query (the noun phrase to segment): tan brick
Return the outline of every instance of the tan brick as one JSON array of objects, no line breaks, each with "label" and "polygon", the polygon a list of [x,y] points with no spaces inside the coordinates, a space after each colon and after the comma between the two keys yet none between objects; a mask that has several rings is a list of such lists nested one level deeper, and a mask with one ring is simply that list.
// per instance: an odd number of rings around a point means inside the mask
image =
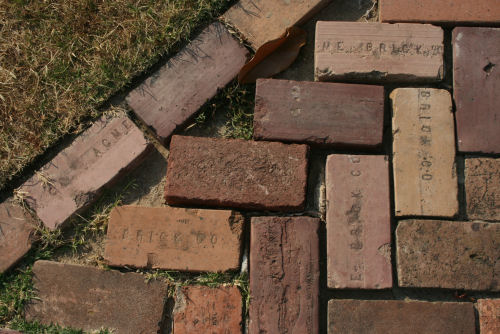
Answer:
[{"label": "tan brick", "polygon": [[468,219],[496,220],[500,221],[500,158],[467,158],[465,161],[465,186],[467,209],[467,215]]},{"label": "tan brick", "polygon": [[476,307],[479,313],[480,331],[481,334],[496,334],[500,333],[500,299],[479,299],[477,302]]},{"label": "tan brick", "polygon": [[1,329],[0,327],[0,334],[22,334],[21,332],[9,329]]}]

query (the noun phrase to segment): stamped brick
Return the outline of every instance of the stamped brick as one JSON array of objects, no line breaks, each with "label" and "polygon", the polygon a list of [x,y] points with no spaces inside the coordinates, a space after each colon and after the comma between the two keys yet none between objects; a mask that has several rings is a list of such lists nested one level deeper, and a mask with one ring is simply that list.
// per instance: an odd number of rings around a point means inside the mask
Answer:
[{"label": "stamped brick", "polygon": [[416,287],[500,291],[500,282],[498,278],[500,274],[500,263],[498,259],[500,252],[500,224],[496,223],[468,222],[425,220],[408,220],[400,221],[396,230],[397,256],[397,268],[399,285],[403,287]]},{"label": "stamped brick", "polygon": [[384,100],[384,90],[382,86],[290,81],[288,80],[261,79],[257,81],[254,120],[254,138],[261,140],[270,140],[339,146],[362,146],[373,147],[382,144],[383,128]]},{"label": "stamped brick", "polygon": [[173,333],[178,334],[204,333],[219,334],[226,334],[241,333],[242,315],[242,297],[237,286],[223,286],[214,288],[203,286],[186,286],[177,289],[175,306],[173,312]]},{"label": "stamped brick", "polygon": [[[498,107],[500,103],[500,56],[500,28],[484,28],[460,27],[454,29],[452,34],[453,50],[453,60],[454,96],[456,107],[456,115],[458,146],[459,151],[471,152],[500,153],[500,112]],[[497,21],[500,23],[500,3],[496,2],[498,17]],[[489,1],[493,4],[496,1]]]},{"label": "stamped brick", "polygon": [[477,302],[476,307],[479,313],[480,331],[481,334],[496,334],[500,333],[500,299],[479,299]]},{"label": "stamped brick", "polygon": [[467,215],[468,219],[496,220],[500,221],[500,158],[467,158],[465,161],[465,186],[467,209]]},{"label": "stamped brick", "polygon": [[392,101],[393,163],[395,194],[395,208],[397,216],[418,215],[452,217],[458,213],[458,186],[456,174],[454,121],[452,111],[452,103],[450,94],[444,90],[425,88],[401,88],[393,91],[390,96]]},{"label": "stamped brick", "polygon": [[307,217],[256,217],[251,220],[250,255],[250,289],[251,299],[249,309],[249,334],[272,333],[318,333],[319,307],[318,303],[319,287],[319,248],[317,231],[319,227],[319,219]]},{"label": "stamped brick", "polygon": [[390,212],[389,175],[389,165],[387,156],[363,155],[329,155],[327,159],[326,173],[327,225],[327,255],[328,287],[337,289],[350,288],[377,289],[391,288],[392,284]]},{"label": "stamped brick", "polygon": [[238,268],[239,264],[243,223],[243,217],[236,212],[225,210],[201,210],[166,207],[154,208],[130,206],[123,206],[112,209],[108,226],[104,258],[113,266],[129,266],[139,268],[168,269],[173,270],[202,271],[224,271]]},{"label": "stamped brick", "polygon": [[402,23],[398,24],[390,24],[371,22],[348,22],[318,21],[316,27],[315,56],[315,80],[320,81],[348,81],[352,80],[357,81],[386,82],[390,81],[405,82],[440,81],[443,77],[443,29],[431,25]]},{"label": "stamped brick", "polygon": [[31,321],[37,321],[47,325],[53,323],[66,327],[80,328],[86,331],[98,330],[102,328],[114,329],[113,333],[156,333],[160,330],[165,301],[168,294],[168,284],[158,281],[149,281],[147,284],[144,276],[136,273],[121,273],[117,271],[102,270],[97,268],[46,261],[37,261],[33,268],[35,290],[38,296],[29,303],[26,308],[26,320]]},{"label": "stamped brick", "polygon": [[475,319],[473,303],[435,302],[388,300],[330,300],[328,304],[328,333],[385,334],[407,333],[418,334],[441,333],[475,334]]},{"label": "stamped brick", "polygon": [[110,118],[103,117],[81,135],[68,147],[62,151],[51,161],[44,166],[30,179],[21,187],[21,193],[25,196],[27,204],[33,209],[47,228],[54,229],[63,223],[75,213],[82,211],[96,199],[106,185],[110,184],[125,172],[139,163],[148,151],[149,145],[143,134],[128,117],[124,116]]},{"label": "stamped brick", "polygon": [[126,100],[137,116],[149,126],[153,128],[162,140],[168,139],[172,133],[192,117],[204,103],[215,95],[218,89],[227,85],[238,73],[247,60],[248,51],[234,39],[221,23],[213,23],[179,53],[160,69],[129,94]]},{"label": "stamped brick", "polygon": [[308,147],[304,145],[290,145],[274,142],[259,142],[231,139],[202,138],[183,136],[173,136],[170,146],[165,193],[167,204],[193,204],[251,209],[299,211],[304,209],[306,192]]}]

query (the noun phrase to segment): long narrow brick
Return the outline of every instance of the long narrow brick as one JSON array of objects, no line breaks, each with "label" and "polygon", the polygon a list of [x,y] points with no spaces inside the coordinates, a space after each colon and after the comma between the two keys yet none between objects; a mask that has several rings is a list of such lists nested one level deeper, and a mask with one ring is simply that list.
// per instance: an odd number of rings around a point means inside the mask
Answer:
[{"label": "long narrow brick", "polygon": [[149,145],[143,134],[126,115],[112,118],[103,117],[81,135],[68,147],[62,151],[51,161],[44,166],[20,188],[21,192],[30,207],[34,210],[47,228],[54,229],[63,223],[75,213],[80,212],[94,201],[105,186],[111,183],[129,169],[139,163],[148,151]]},{"label": "long narrow brick", "polygon": [[267,79],[257,80],[254,120],[254,138],[261,140],[271,140],[339,146],[362,146],[373,147],[381,144],[383,133],[384,89],[380,86],[308,82]]},{"label": "long narrow brick", "polygon": [[403,287],[441,288],[454,289],[500,291],[500,282],[498,278],[500,274],[499,258],[500,250],[500,224],[494,223],[443,221],[431,220],[408,220],[399,222],[396,232],[397,252],[397,268],[399,285]]},{"label": "long narrow brick", "polygon": [[500,333],[500,299],[479,299],[477,302],[476,307],[479,313],[480,331],[481,334],[496,334]]},{"label": "long narrow brick", "polygon": [[274,142],[259,142],[231,139],[202,138],[182,136],[173,136],[170,146],[165,193],[167,204],[193,204],[251,209],[299,211],[304,209],[307,178],[307,163],[308,147],[304,145],[290,145]]},{"label": "long narrow brick", "polygon": [[444,90],[425,88],[401,88],[393,91],[391,95],[393,114],[392,118],[393,134],[393,165],[395,192],[395,208],[397,216],[418,215],[451,217],[457,214],[458,208],[458,185],[456,175],[454,121],[452,111],[452,103],[450,94]]},{"label": "long narrow brick", "polygon": [[465,188],[467,208],[467,217],[470,219],[493,220],[500,221],[500,158],[467,158],[465,161]]},{"label": "long narrow brick", "polygon": [[216,22],[208,27],[179,53],[160,69],[129,94],[126,99],[129,105],[138,117],[155,130],[160,139],[165,140],[171,137],[172,133],[192,117],[204,103],[215,95],[218,89],[227,85],[237,74],[246,61],[248,53],[244,46],[240,45],[238,41],[232,37],[225,27],[220,23]]},{"label": "long narrow brick", "polygon": [[315,79],[321,81],[345,81],[349,80],[379,82],[407,82],[440,81],[443,77],[443,32],[441,28],[429,25],[403,23],[399,24],[390,24],[366,22],[328,22],[318,21],[316,27],[315,54]]},{"label": "long narrow brick", "polygon": [[164,305],[168,292],[168,284],[158,281],[151,281],[146,283],[144,276],[136,273],[123,273],[76,265],[65,264],[48,261],[37,261],[33,268],[35,290],[38,296],[26,306],[26,320],[31,321],[37,321],[47,325],[52,323],[67,327],[80,328],[86,331],[94,331],[103,328],[114,329],[113,333],[157,333],[162,327]]},{"label": "long narrow brick", "polygon": [[389,300],[330,300],[328,304],[328,333],[385,334],[408,333],[417,334],[440,333],[450,333],[475,334],[475,317],[472,303],[432,302]]},{"label": "long narrow brick", "polygon": [[250,290],[251,298],[249,310],[249,334],[272,333],[318,333],[319,311],[318,299],[319,291],[319,249],[317,232],[319,225],[319,219],[306,217],[254,217],[251,222],[250,271]]},{"label": "long narrow brick", "polygon": [[392,284],[390,212],[389,173],[389,165],[387,156],[363,155],[329,155],[327,159],[326,171],[327,227],[327,257],[328,287],[337,289],[348,288],[378,289],[391,288]]},{"label": "long narrow brick", "polygon": [[1,329],[0,327],[0,334],[22,334],[21,332],[9,329]]},{"label": "long narrow brick", "polygon": [[130,206],[115,207],[110,216],[104,257],[111,266],[129,266],[139,268],[146,268],[195,271],[224,271],[238,268],[239,264],[243,218],[240,214],[225,210],[205,210],[185,209],[168,207],[154,208]]},{"label": "long narrow brick", "polygon": [[[500,53],[500,28],[484,28],[460,27],[454,29],[452,34],[453,52],[453,65],[454,97],[456,108],[455,114],[457,127],[458,147],[459,151],[493,153],[500,153],[500,112],[498,108],[500,104]],[[496,1],[496,9],[499,17],[496,22],[500,24],[500,2]],[[471,6],[476,5],[471,0]]]}]

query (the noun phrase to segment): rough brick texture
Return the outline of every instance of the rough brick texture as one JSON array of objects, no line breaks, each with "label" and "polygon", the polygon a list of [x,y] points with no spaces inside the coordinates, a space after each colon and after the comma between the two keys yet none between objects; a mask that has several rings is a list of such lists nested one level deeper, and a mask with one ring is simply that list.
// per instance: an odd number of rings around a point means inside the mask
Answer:
[{"label": "rough brick texture", "polygon": [[465,186],[467,209],[467,217],[470,219],[495,220],[500,221],[500,159],[488,158],[467,158],[465,161]]},{"label": "rough brick texture", "polygon": [[22,334],[21,332],[13,330],[7,329],[0,329],[0,334]]},{"label": "rough brick texture", "polygon": [[476,307],[479,313],[480,331],[481,334],[496,334],[500,333],[500,299],[479,299],[477,302]]}]

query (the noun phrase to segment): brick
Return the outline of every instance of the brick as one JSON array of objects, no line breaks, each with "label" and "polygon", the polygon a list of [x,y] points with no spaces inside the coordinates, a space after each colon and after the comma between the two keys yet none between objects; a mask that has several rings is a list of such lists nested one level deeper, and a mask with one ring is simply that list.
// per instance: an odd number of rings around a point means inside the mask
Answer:
[{"label": "brick", "polygon": [[55,229],[69,219],[72,215],[81,211],[90,205],[99,195],[104,187],[111,184],[124,173],[138,164],[148,151],[149,145],[142,133],[126,115],[113,118],[103,117],[81,135],[68,147],[62,151],[51,161],[45,165],[20,188],[26,198],[26,202],[36,213],[48,229]]},{"label": "brick", "polygon": [[178,334],[203,333],[220,334],[226,334],[241,333],[242,313],[242,298],[238,288],[234,286],[222,286],[217,288],[213,288],[204,286],[187,286],[177,289],[176,298],[176,303],[173,312],[173,333]]},{"label": "brick", "polygon": [[496,1],[486,0],[442,0],[438,1],[432,0],[382,0],[379,2],[380,10],[380,20],[383,22],[414,22],[437,23],[447,23],[455,25],[459,23],[463,23],[498,24],[500,20],[500,7]]},{"label": "brick", "polygon": [[392,103],[393,159],[393,166],[395,193],[395,208],[397,216],[418,215],[452,217],[458,213],[458,187],[455,162],[455,139],[451,97],[448,91],[428,88],[401,88],[393,91],[390,96]]},{"label": "brick", "polygon": [[329,22],[318,21],[316,27],[315,54],[315,81],[357,81],[361,80],[373,82],[424,82],[439,81],[443,79],[443,32],[441,28],[430,25],[404,23],[400,24],[388,24],[372,22]]},{"label": "brick", "polygon": [[478,299],[476,306],[479,314],[480,332],[482,334],[495,334],[500,333],[500,299]]},{"label": "brick", "polygon": [[195,114],[202,105],[216,94],[218,89],[227,85],[237,74],[246,61],[248,54],[247,50],[234,39],[223,25],[219,23],[213,23],[165,65],[146,80],[129,94],[126,99],[129,105],[140,119],[155,130],[160,139],[165,140],[169,138],[175,130],[179,128]]},{"label": "brick", "polygon": [[384,89],[380,86],[292,81],[286,80],[260,79],[257,81],[254,120],[254,138],[261,140],[270,140],[339,146],[362,146],[373,147],[382,144],[383,128],[384,100]]},{"label": "brick", "polygon": [[497,278],[500,274],[500,266],[498,260],[498,254],[500,254],[500,224],[492,224],[477,222],[468,222],[425,220],[400,221],[396,230],[397,256],[397,268],[399,285],[403,287],[440,288],[455,289],[500,291],[500,282]]},{"label": "brick", "polygon": [[22,334],[21,332],[9,329],[1,329],[0,327],[0,334]]},{"label": "brick", "polygon": [[[456,110],[455,114],[457,126],[458,147],[459,151],[471,152],[500,153],[500,112],[498,108],[500,101],[500,51],[500,29],[460,27],[454,29],[452,34],[453,52],[453,63],[454,95]],[[500,18],[500,3],[495,4]]]},{"label": "brick", "polygon": [[26,320],[31,321],[37,321],[47,325],[53,323],[66,327],[80,328],[86,331],[92,331],[102,328],[115,329],[114,333],[156,333],[160,330],[165,300],[168,294],[168,284],[158,281],[150,281],[146,283],[144,276],[136,273],[123,273],[76,265],[65,264],[48,261],[37,261],[33,268],[35,290],[39,297],[31,301],[26,308]]},{"label": "brick", "polygon": [[274,142],[259,142],[231,139],[202,138],[183,136],[173,136],[170,146],[165,193],[167,203],[176,205],[193,204],[250,209],[257,209],[282,211],[300,211],[304,209],[306,192],[308,147],[304,145],[290,145]]},{"label": "brick", "polygon": [[319,307],[318,303],[319,287],[319,249],[317,232],[319,225],[319,219],[307,217],[256,217],[251,219],[250,254],[250,289],[251,297],[249,309],[249,334],[270,333],[318,333]]},{"label": "brick", "polygon": [[493,220],[500,220],[500,159],[488,158],[467,158],[465,161],[465,186],[467,209],[467,217],[470,219]]},{"label": "brick", "polygon": [[389,179],[389,165],[387,156],[363,155],[329,155],[327,159],[326,172],[326,188],[327,210],[326,220],[327,228],[327,268],[328,276],[327,283],[329,288],[343,289],[348,288],[381,289],[392,288],[391,244],[391,235]]},{"label": "brick", "polygon": [[104,258],[113,266],[129,266],[139,268],[145,268],[196,271],[223,271],[239,268],[241,238],[243,227],[243,217],[236,212],[225,210],[200,210],[166,207],[154,208],[130,206],[123,206],[112,209],[108,226]]},{"label": "brick", "polygon": [[255,50],[268,41],[276,39],[285,33],[286,28],[303,24],[317,12],[322,8],[328,4],[331,0],[292,0],[286,1],[264,0],[240,0],[223,15],[223,20],[230,25],[236,28],[239,32],[250,44]]},{"label": "brick", "polygon": [[399,333],[425,334],[430,333],[452,333],[475,334],[475,317],[472,303],[434,302],[389,300],[330,300],[328,304],[328,334],[339,333],[376,334]]}]

